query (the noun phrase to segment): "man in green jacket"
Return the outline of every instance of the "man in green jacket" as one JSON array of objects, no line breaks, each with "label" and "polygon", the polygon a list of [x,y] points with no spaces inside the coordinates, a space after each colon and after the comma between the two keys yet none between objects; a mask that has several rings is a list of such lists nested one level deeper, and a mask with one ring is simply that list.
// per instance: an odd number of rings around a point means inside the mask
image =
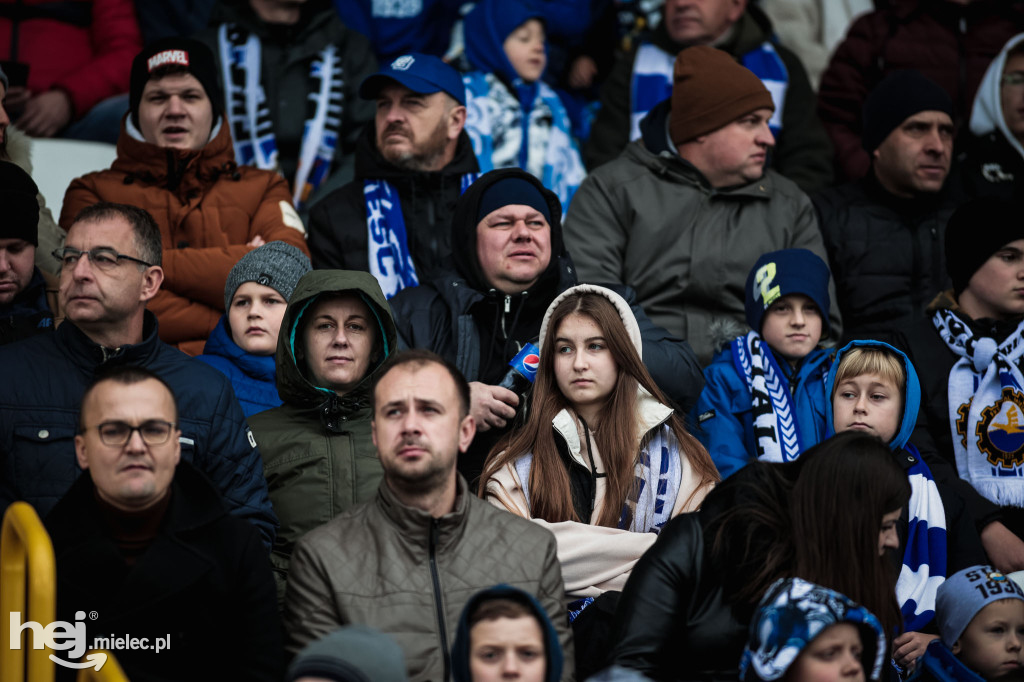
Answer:
[{"label": "man in green jacket", "polygon": [[252,416],[248,421],[260,448],[271,501],[281,523],[271,556],[280,603],[283,599],[290,555],[298,538],[355,504],[372,498],[383,475],[371,437],[370,384],[381,363],[396,349],[397,333],[388,305],[375,278],[370,273],[336,270],[317,270],[300,278],[282,322],[277,351],[277,386],[283,405]]},{"label": "man in green jacket", "polygon": [[305,536],[296,544],[288,585],[284,619],[288,649],[294,654],[311,642],[347,624],[369,625],[389,635],[403,648],[410,682],[450,681],[452,668],[450,652],[463,607],[480,589],[503,583],[535,595],[557,631],[565,656],[562,680],[574,680],[573,652],[565,603],[565,591],[553,533],[538,525],[494,507],[474,496],[456,469],[457,454],[466,450],[476,431],[470,409],[469,385],[455,367],[428,350],[398,352],[378,374],[373,391],[373,437],[385,475],[374,500],[355,506]]}]

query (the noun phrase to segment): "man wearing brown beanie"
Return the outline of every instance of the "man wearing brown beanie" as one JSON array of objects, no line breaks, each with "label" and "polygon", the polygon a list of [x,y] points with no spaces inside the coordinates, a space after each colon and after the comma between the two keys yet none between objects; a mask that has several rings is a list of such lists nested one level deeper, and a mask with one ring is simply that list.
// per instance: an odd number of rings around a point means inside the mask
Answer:
[{"label": "man wearing brown beanie", "polygon": [[[581,282],[614,282],[634,287],[642,306],[656,324],[687,340],[706,366],[719,344],[743,330],[731,325],[712,333],[713,320],[730,320],[744,326],[744,291],[746,274],[762,253],[787,248],[807,248],[824,259],[825,252],[810,200],[795,184],[764,165],[774,140],[767,123],[775,107],[769,92],[755,75],[722,51],[704,45],[685,49],[675,60],[672,98],[655,108],[642,124],[642,138],[630,143],[620,157],[594,171],[579,188],[565,224],[566,247],[573,255]],[[838,310],[833,303],[830,325],[835,338],[842,333]]]}]

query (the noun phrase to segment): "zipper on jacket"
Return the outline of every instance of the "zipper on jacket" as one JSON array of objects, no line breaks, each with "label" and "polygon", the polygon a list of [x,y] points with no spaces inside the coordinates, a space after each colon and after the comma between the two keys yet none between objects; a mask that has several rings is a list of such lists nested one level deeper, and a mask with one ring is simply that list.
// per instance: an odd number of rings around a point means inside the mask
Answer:
[{"label": "zipper on jacket", "polygon": [[449,647],[447,637],[442,595],[436,561],[436,549],[438,542],[440,519],[432,519],[431,523],[429,541],[429,561],[434,594],[436,611],[443,658],[443,665],[444,673],[443,680],[447,681],[450,677],[450,668],[451,664]]}]

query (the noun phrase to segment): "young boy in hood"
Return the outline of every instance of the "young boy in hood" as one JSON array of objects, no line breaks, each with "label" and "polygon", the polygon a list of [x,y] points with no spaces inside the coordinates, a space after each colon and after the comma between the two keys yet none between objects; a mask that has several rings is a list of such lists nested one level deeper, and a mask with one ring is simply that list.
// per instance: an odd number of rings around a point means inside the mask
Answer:
[{"label": "young boy in hood", "polygon": [[795,460],[802,451],[818,443],[825,436],[825,397],[823,379],[831,365],[831,351],[820,347],[818,342],[829,333],[829,268],[821,258],[807,249],[786,249],[763,254],[750,270],[745,287],[745,316],[752,331],[731,341],[704,371],[705,387],[692,414],[701,427],[693,432],[710,453],[723,479],[754,460],[782,462]]},{"label": "young boy in hood", "polygon": [[481,173],[497,168],[518,167],[532,174],[557,195],[564,211],[585,176],[585,172],[577,144],[572,135],[569,116],[558,94],[540,79],[547,64],[545,29],[540,12],[534,10],[523,0],[481,0],[466,17],[464,23],[466,57],[473,71],[464,76],[467,93],[467,111],[466,130],[472,140]]},{"label": "young boy in hood", "polygon": [[452,674],[455,682],[496,682],[507,679],[517,679],[523,682],[556,682],[561,679],[563,654],[557,634],[546,613],[534,596],[520,589],[507,585],[499,585],[479,592],[470,598],[462,612],[452,653]]},{"label": "young boy in hood", "polygon": [[869,341],[852,341],[837,353],[826,383],[826,414],[828,435],[854,429],[872,433],[886,443],[906,472],[912,491],[907,507],[888,521],[899,522],[902,564],[897,585],[897,596],[903,616],[904,630],[893,642],[893,658],[899,666],[907,667],[924,654],[927,644],[938,636],[921,631],[927,628],[934,630],[935,592],[950,570],[981,561],[984,555],[975,529],[964,509],[963,499],[952,489],[936,484],[931,472],[909,439],[915,426],[920,400],[920,384],[914,367],[903,353],[885,343]]}]

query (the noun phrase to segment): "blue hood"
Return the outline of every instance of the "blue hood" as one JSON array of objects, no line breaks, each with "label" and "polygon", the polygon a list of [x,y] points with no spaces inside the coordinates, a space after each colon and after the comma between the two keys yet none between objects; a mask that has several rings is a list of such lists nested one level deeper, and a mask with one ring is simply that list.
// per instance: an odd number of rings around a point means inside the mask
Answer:
[{"label": "blue hood", "polygon": [[518,588],[505,584],[501,584],[479,591],[469,599],[461,614],[452,651],[452,673],[454,682],[471,682],[469,662],[470,648],[468,620],[470,612],[483,600],[505,597],[528,606],[541,623],[544,637],[547,663],[545,682],[558,682],[561,678],[563,663],[563,655],[557,633],[544,609],[533,595]]},{"label": "blue hood", "polygon": [[496,74],[510,84],[516,85],[520,79],[503,49],[504,40],[517,28],[530,19],[535,18],[543,21],[543,14],[527,0],[481,0],[465,18],[464,23],[465,49],[467,57],[473,69]]},{"label": "blue hood", "polygon": [[836,373],[844,354],[853,348],[862,347],[878,347],[886,349],[897,355],[902,361],[907,377],[904,393],[904,408],[899,430],[896,435],[888,444],[891,450],[897,451],[906,446],[915,427],[921,400],[921,391],[918,376],[912,364],[905,354],[892,346],[883,342],[871,340],[854,340],[838,351],[827,378],[825,395],[826,399],[826,437],[834,435],[832,396]]}]

